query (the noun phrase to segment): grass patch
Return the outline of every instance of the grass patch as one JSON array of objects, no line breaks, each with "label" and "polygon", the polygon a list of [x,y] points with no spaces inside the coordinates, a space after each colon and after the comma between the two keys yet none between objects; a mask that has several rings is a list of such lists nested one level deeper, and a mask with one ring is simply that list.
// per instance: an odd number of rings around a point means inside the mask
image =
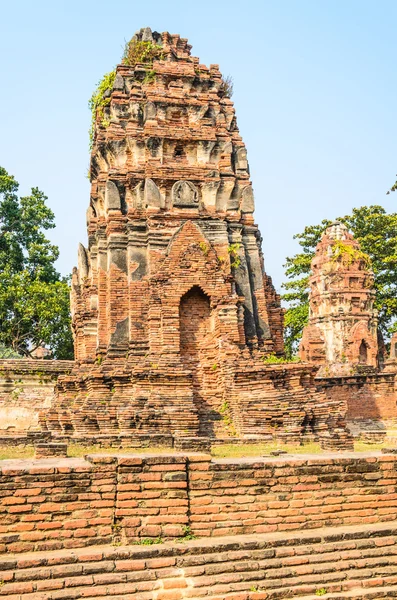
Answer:
[{"label": "grass patch", "polygon": [[174,453],[175,449],[164,446],[150,447],[140,447],[136,448],[130,447],[102,447],[99,445],[84,446],[71,443],[68,447],[68,457],[83,457],[88,454],[131,454],[144,453],[167,454]]},{"label": "grass patch", "polygon": [[[143,453],[166,454],[171,454],[175,452],[175,450],[169,447],[161,446],[150,448],[136,448],[128,447],[124,448],[114,447],[102,447],[98,445],[85,446],[74,443],[68,445],[68,457],[75,458],[83,457],[88,454],[132,454]],[[18,459],[33,458],[36,450],[30,445],[28,446],[0,446],[0,460],[11,459]]]},{"label": "grass patch", "polygon": [[11,459],[15,459],[32,458],[35,452],[34,447],[29,445],[30,446],[0,446],[0,460]]},{"label": "grass patch", "polygon": [[156,537],[158,538],[145,538],[141,539],[138,541],[133,542],[133,544],[140,545],[151,545],[160,544],[164,543],[164,540],[160,537]]},{"label": "grass patch", "polygon": [[[302,445],[291,445],[281,444],[273,442],[259,444],[246,444],[242,445],[234,444],[229,444],[213,447],[211,452],[213,457],[218,458],[239,458],[261,456],[269,456],[272,451],[280,450],[285,451],[289,454],[321,454],[324,452],[318,443],[310,443]],[[360,441],[354,441],[354,452],[364,452],[379,451],[385,448],[392,448],[397,446],[397,438],[395,443],[388,441],[377,443],[371,443]]]},{"label": "grass patch", "polygon": [[396,442],[386,442],[372,443],[361,441],[354,441],[354,452],[365,452],[379,450],[383,448],[391,448],[396,447]]},{"label": "grass patch", "polygon": [[[322,454],[323,451],[318,443],[310,443],[302,445],[290,445],[273,442],[268,443],[236,444],[228,444],[217,446],[213,446],[211,453],[214,458],[238,458],[262,456],[270,456],[270,452],[279,450],[286,451],[289,455],[294,454]],[[150,447],[141,447],[137,448],[131,447],[102,447],[96,444],[88,446],[80,445],[76,443],[71,443],[68,447],[68,457],[78,458],[83,457],[88,454],[109,454],[113,455],[122,454],[141,454],[145,453],[160,454],[172,454],[177,452],[172,448],[164,446]],[[0,460],[13,459],[25,459],[34,457],[35,451],[32,445],[26,446],[0,446]],[[397,447],[397,437],[396,440],[382,442],[378,443],[370,443],[362,441],[355,441],[354,446],[354,452],[362,452],[379,451],[383,448],[390,448]]]},{"label": "grass patch", "polygon": [[216,458],[237,458],[261,456],[270,456],[270,452],[280,450],[288,452],[288,454],[320,454],[323,452],[321,449],[319,444],[314,443],[310,443],[302,445],[288,445],[269,442],[270,443],[254,444],[244,444],[240,445],[236,444],[228,444],[212,447],[212,455]]}]

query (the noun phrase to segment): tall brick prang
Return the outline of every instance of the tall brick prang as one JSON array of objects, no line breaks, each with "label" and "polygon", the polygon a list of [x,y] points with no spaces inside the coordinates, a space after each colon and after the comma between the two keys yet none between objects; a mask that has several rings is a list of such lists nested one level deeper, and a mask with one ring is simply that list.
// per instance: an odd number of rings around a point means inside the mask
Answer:
[{"label": "tall brick prang", "polygon": [[375,297],[374,276],[371,270],[369,258],[361,249],[359,244],[343,223],[335,222],[326,229],[317,247],[312,263],[309,300],[310,304],[309,323],[304,329],[300,349],[300,357],[319,366],[316,382],[330,400],[338,400],[347,407],[346,418],[349,429],[355,437],[377,441],[385,437],[387,428],[394,428],[397,418],[396,375],[397,371],[395,335],[390,342],[390,358],[384,362],[385,346],[378,330],[378,315],[374,305]]},{"label": "tall brick prang", "polygon": [[317,247],[312,263],[312,275],[310,279],[310,304],[309,325],[304,329],[300,349],[301,358],[322,365],[321,373],[332,374],[351,374],[353,369],[359,366],[376,368],[378,364],[378,333],[377,312],[374,306],[375,295],[373,274],[370,269],[368,256],[363,253],[354,237],[342,223],[336,222],[326,229]]},{"label": "tall brick prang", "polygon": [[42,416],[42,426],[55,434],[80,436],[104,434],[171,434],[178,437],[281,434],[297,440],[303,435],[325,435],[342,420],[338,401],[329,402],[314,386],[314,371],[312,365],[266,364],[266,356],[283,357],[283,310],[270,278],[265,274],[260,232],[254,221],[254,198],[245,146],[238,130],[229,84],[222,76],[217,65],[205,66],[190,54],[191,46],[178,35],[158,34],[147,28],[138,32],[127,46],[124,61],[104,79],[110,83],[97,100],[91,159],[91,196],[87,215],[88,247],[80,246],[72,283],[72,309],[75,340],[76,367],[70,375],[59,378],[56,398],[51,410]]}]

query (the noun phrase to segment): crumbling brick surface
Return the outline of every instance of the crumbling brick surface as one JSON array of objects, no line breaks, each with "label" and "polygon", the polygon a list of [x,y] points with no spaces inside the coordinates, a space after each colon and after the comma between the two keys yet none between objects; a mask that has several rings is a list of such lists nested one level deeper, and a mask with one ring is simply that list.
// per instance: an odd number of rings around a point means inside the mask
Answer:
[{"label": "crumbling brick surface", "polygon": [[74,366],[74,361],[50,360],[6,359],[0,361],[0,436],[16,436],[39,430],[39,411],[50,407],[53,399],[56,382],[59,375],[70,372]]},{"label": "crumbling brick surface", "polygon": [[391,598],[397,596],[397,538],[396,523],[390,523],[317,529],[306,532],[227,537],[210,540],[197,540],[151,546],[101,546],[81,549],[3,556],[1,560],[2,582],[1,595],[11,600],[60,600],[66,598],[112,598],[119,600],[179,600],[183,598],[218,600],[265,600],[302,597],[306,600],[314,600],[325,593],[331,598],[341,600],[345,598],[370,599]]},{"label": "crumbling brick surface", "polygon": [[319,378],[317,382],[322,388],[327,396],[332,399],[337,397],[341,400],[346,403],[347,409],[346,419],[350,421],[371,420],[374,422],[382,422],[391,426],[393,422],[397,424],[397,399],[395,381],[395,373],[381,371],[381,372],[365,375],[354,375],[342,377],[326,378]]},{"label": "crumbling brick surface", "polygon": [[160,544],[149,548],[136,546],[121,547],[101,546],[94,548],[46,552],[2,558],[2,595],[17,600],[59,600],[66,597],[110,598],[150,600],[156,599],[207,598],[214,600],[261,600],[273,598],[303,596],[311,600],[317,597],[316,592],[325,588],[327,593],[336,592],[335,598],[388,598],[396,596],[396,576],[395,572],[397,539],[395,523],[387,523],[379,525],[313,530],[309,532],[274,534],[262,534],[186,542],[182,544]]}]

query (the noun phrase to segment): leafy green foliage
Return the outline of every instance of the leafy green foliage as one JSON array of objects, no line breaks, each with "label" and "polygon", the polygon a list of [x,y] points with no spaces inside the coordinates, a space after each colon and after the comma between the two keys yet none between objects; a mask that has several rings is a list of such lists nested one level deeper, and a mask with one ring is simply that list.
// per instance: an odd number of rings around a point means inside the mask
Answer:
[{"label": "leafy green foliage", "polygon": [[178,537],[177,542],[183,542],[193,540],[197,538],[197,536],[196,536],[192,533],[191,528],[189,525],[185,525],[184,527],[183,525],[183,534],[179,539]]},{"label": "leafy green foliage", "polygon": [[0,359],[17,359],[21,358],[21,355],[13,350],[12,348],[8,348],[0,343]]},{"label": "leafy green foliage", "polygon": [[287,359],[283,357],[278,356],[274,353],[271,353],[263,358],[264,365],[265,364],[289,364],[292,362],[299,362],[299,361],[298,357],[294,357]]},{"label": "leafy green foliage", "polygon": [[33,187],[29,196],[19,197],[17,193],[19,186],[14,177],[8,174],[4,168],[0,167],[0,344],[21,355],[28,356],[39,346],[44,345],[48,347],[55,358],[73,358],[73,345],[70,324],[69,287],[66,279],[61,278],[54,265],[59,253],[57,246],[51,244],[45,235],[45,231],[54,227],[54,215],[46,203],[47,197],[39,190]]},{"label": "leafy green foliage", "polygon": [[207,256],[209,252],[210,248],[209,245],[204,242],[200,242],[199,245],[200,248],[204,255]]},{"label": "leafy green foliage", "polygon": [[116,75],[116,69],[110,72],[105,74],[98,84],[89,101],[89,108],[91,111],[91,126],[89,131],[90,147],[91,150],[94,139],[94,133],[97,117],[99,117],[101,123],[104,127],[108,127],[110,125],[110,121],[104,117],[104,108],[110,104],[111,98],[111,91],[113,87]]},{"label": "leafy green foliage", "polygon": [[155,76],[156,74],[154,70],[148,70],[143,80],[143,84],[147,84],[151,83],[155,81]]},{"label": "leafy green foliage", "polygon": [[140,41],[132,39],[126,44],[122,61],[124,65],[134,66],[137,64],[147,64],[152,65],[155,59],[160,60],[164,58],[163,50],[162,46],[155,44],[151,41]]},{"label": "leafy green foliage", "polygon": [[158,538],[143,538],[138,541],[132,543],[139,545],[153,545],[160,544],[164,543],[164,540],[160,537],[156,537]]},{"label": "leafy green foliage", "polygon": [[231,408],[227,400],[225,400],[219,408],[219,412],[222,418],[223,423],[228,431],[228,434],[234,437],[238,434],[237,433],[233,422]]},{"label": "leafy green foliage", "polygon": [[[376,292],[375,308],[379,311],[379,325],[383,335],[388,336],[397,329],[397,213],[388,214],[380,205],[373,205],[354,208],[351,214],[338,219],[345,224],[360,244],[362,255],[371,265],[375,277],[374,285]],[[311,264],[315,248],[327,226],[332,223],[324,219],[319,225],[307,226],[303,232],[293,237],[299,241],[302,251],[294,256],[286,259],[286,275],[289,280],[283,286],[287,292],[282,296],[289,304],[285,317],[285,340],[287,357],[294,355],[301,337],[302,331],[308,320],[308,286]],[[342,248],[337,247],[335,254],[336,259],[344,253]]]},{"label": "leafy green foliage", "polygon": [[349,267],[351,265],[356,261],[362,261],[367,269],[371,267],[371,261],[369,256],[365,253],[358,249],[343,243],[342,240],[335,240],[332,247],[332,262],[341,262],[345,267]]},{"label": "leafy green foliage", "polygon": [[228,246],[228,252],[231,258],[231,266],[235,268],[238,268],[241,264],[241,259],[239,255],[239,250],[242,244],[238,243],[233,243]]}]

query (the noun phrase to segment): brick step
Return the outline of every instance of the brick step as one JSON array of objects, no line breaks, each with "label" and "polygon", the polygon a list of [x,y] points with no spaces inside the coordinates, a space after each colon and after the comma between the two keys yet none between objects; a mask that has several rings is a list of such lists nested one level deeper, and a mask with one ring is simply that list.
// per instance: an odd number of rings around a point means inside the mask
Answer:
[{"label": "brick step", "polygon": [[[360,587],[344,592],[335,592],[327,593],[321,596],[316,594],[310,595],[299,596],[300,600],[318,600],[319,596],[327,600],[341,600],[356,599],[377,600],[397,597],[397,586],[386,586],[384,587],[377,587],[377,589],[368,589]],[[206,597],[206,600],[276,600],[285,600],[288,598],[295,598],[295,594],[287,596],[288,591],[284,589],[277,590],[277,595],[270,595],[266,592],[254,592],[250,591],[246,593],[236,592],[224,595],[211,595]],[[137,595],[124,594],[121,596],[111,596],[112,600],[137,600]],[[153,600],[153,592],[149,592],[139,594],[139,600]],[[98,596],[84,596],[85,600],[106,600],[110,596]],[[168,596],[166,591],[164,595],[159,594],[158,598],[166,600],[171,597],[171,591]],[[180,591],[181,596],[172,595],[172,598],[186,598],[184,591]],[[192,596],[189,600],[198,600]],[[173,594],[176,594],[174,589]],[[36,600],[41,600],[41,597]]]},{"label": "brick step", "polygon": [[[325,600],[345,600],[351,598],[355,598],[372,600],[376,600],[384,598],[393,598],[397,597],[397,586],[386,586],[384,587],[379,587],[376,589],[357,588],[344,592],[327,593],[321,596]],[[318,600],[319,596],[317,595],[311,595],[307,596],[301,596],[299,600]],[[249,600],[262,600],[260,594],[257,595],[253,594],[249,598]]]},{"label": "brick step", "polygon": [[[325,600],[347,600],[351,598],[356,599],[378,600],[386,598],[393,598],[397,597],[397,586],[385,586],[375,590],[370,589],[357,588],[344,592],[327,593],[323,595],[309,595],[299,596],[300,600],[317,600],[321,597]],[[273,600],[266,592],[249,592],[245,594],[238,592],[225,595],[208,596],[206,600]],[[279,590],[278,600],[282,600],[297,597],[295,596],[285,596],[285,590]],[[85,600],[94,600],[93,598]],[[96,598],[96,600],[105,600]]]},{"label": "brick step", "polygon": [[[397,573],[397,537],[377,538],[381,546],[374,547],[374,540],[355,540],[355,545],[363,545],[360,549],[351,549],[352,542],[326,544],[319,548],[314,545],[298,547],[280,546],[275,549],[251,550],[249,559],[241,560],[241,551],[231,551],[227,554],[210,554],[194,555],[194,567],[188,566],[184,567],[185,576],[196,576],[195,586],[199,587],[210,576],[219,576],[240,578],[249,567],[248,573],[249,579],[263,579],[264,573],[269,588],[274,585],[273,580],[278,581],[282,578],[286,581],[298,576],[301,581],[306,575],[311,577],[335,572],[342,573],[350,571],[352,562],[354,569],[375,570],[390,568]],[[74,555],[62,556],[57,564],[56,557],[52,558],[51,566],[46,566],[44,561],[35,558],[32,562],[43,566],[23,568],[25,560],[21,557],[16,564],[20,566],[14,572],[15,561],[4,558],[1,562],[3,581],[18,580],[18,581],[46,579],[51,578],[55,579],[64,575],[77,577],[87,573],[94,573],[98,570],[110,571],[116,566],[113,560],[104,560],[93,564],[80,559],[79,566],[72,559]],[[128,565],[128,561],[117,560],[119,570],[125,570],[124,565]],[[63,569],[57,569],[60,564]],[[366,544],[357,544],[362,541]]]},{"label": "brick step", "polygon": [[184,591],[185,597],[191,600],[212,600],[216,598],[227,598],[235,593],[248,594],[254,587],[271,600],[301,597],[310,594],[315,594],[319,590],[325,588],[329,590],[345,593],[351,589],[353,585],[361,589],[369,589],[375,586],[397,584],[396,568],[392,568],[393,575],[382,577],[377,572],[367,573],[368,579],[355,569],[347,572],[328,574],[316,577],[301,577],[293,581],[280,579],[269,582],[265,579],[256,579],[249,573],[243,573],[244,580],[240,582],[235,581],[229,585],[216,583],[208,587],[188,589]]},{"label": "brick step", "polygon": [[[0,596],[12,597],[19,594],[47,593],[49,598],[56,600],[64,598],[66,589],[75,599],[87,595],[87,588],[94,586],[96,594],[111,597],[120,593],[134,593],[160,589],[156,581],[161,581],[167,589],[184,589],[184,597],[192,599],[205,598],[209,600],[214,594],[226,597],[233,592],[248,593],[253,586],[267,593],[269,598],[296,597],[310,593],[322,588],[326,581],[327,587],[341,591],[349,590],[353,584],[362,585],[367,588],[380,584],[380,577],[383,584],[397,583],[397,568],[391,565],[388,577],[384,570],[359,570],[355,568],[348,571],[324,572],[317,575],[311,574],[288,579],[275,576],[268,580],[265,572],[249,571],[236,573],[209,575],[205,577],[207,585],[203,587],[198,580],[177,567],[142,569],[142,565],[135,565],[142,570],[126,572],[112,572],[107,560],[102,565],[97,563],[82,565],[57,566],[58,571],[51,573],[46,570],[32,569],[30,575],[27,570],[18,573],[17,581],[7,583],[10,572],[1,573],[5,581],[0,590]],[[194,587],[189,587],[192,581]],[[131,563],[131,569],[135,568]]]},{"label": "brick step", "polygon": [[93,597],[151,599],[155,590],[157,600],[172,598],[202,599],[225,598],[250,599],[255,587],[269,599],[307,596],[324,587],[333,592],[347,592],[353,586],[368,588],[378,585],[391,586],[397,583],[397,522],[359,527],[330,528],[289,534],[267,534],[191,541],[182,544],[168,543],[149,547],[137,546],[117,547],[107,546],[0,556],[1,581],[0,594],[10,600],[63,600]]}]

